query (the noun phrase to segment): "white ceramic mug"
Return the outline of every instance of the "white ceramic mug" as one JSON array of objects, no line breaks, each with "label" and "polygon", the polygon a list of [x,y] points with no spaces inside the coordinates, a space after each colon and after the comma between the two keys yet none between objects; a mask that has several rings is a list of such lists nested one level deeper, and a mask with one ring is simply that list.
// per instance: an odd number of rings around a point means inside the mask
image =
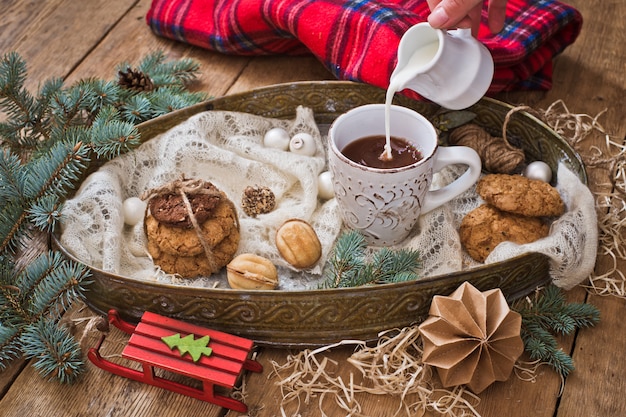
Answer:
[{"label": "white ceramic mug", "polygon": [[390,87],[397,91],[407,88],[448,109],[457,110],[469,107],[477,102],[485,95],[492,81],[494,70],[494,64],[490,52],[484,45],[471,35],[471,29],[459,29],[448,31],[432,28],[426,21],[413,26],[403,35],[398,48],[398,61],[390,80]]},{"label": "white ceramic mug", "polygon": [[[328,163],[333,179],[334,192],[345,223],[348,227],[361,231],[369,244],[378,246],[398,244],[406,238],[416,224],[420,215],[442,205],[462,193],[475,184],[481,174],[481,159],[472,148],[458,146],[450,147],[438,147],[437,133],[432,124],[420,114],[408,108],[392,105],[390,111],[390,135],[406,140],[421,152],[422,159],[408,166],[384,169],[368,167],[354,162],[342,154],[341,150],[352,141],[372,135],[385,135],[385,104],[371,104],[355,108],[339,116],[331,125],[328,136],[329,142]],[[429,191],[434,173],[451,164],[464,164],[469,168],[456,180],[440,189]]]}]

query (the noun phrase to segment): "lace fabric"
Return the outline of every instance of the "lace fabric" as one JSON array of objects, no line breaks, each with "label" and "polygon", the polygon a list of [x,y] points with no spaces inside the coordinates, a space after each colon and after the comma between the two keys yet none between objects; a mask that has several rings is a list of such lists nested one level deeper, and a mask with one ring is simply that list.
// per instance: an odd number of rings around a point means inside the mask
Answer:
[{"label": "lace fabric", "polygon": [[[323,277],[323,268],[342,227],[340,212],[334,199],[324,201],[317,198],[317,176],[326,169],[326,138],[322,136],[310,109],[299,107],[293,120],[267,118],[244,113],[208,111],[194,116],[166,132],[146,142],[134,151],[108,162],[84,181],[74,197],[64,204],[61,244],[87,265],[129,278],[196,286],[227,286],[224,272],[207,278],[183,279],[158,271],[147,252],[143,222],[131,227],[124,224],[122,208],[124,199],[140,196],[147,191],[184,176],[210,181],[227,195],[239,209],[243,191],[249,185],[265,185],[275,193],[277,204],[272,212],[254,217],[247,216],[240,210],[241,241],[237,253],[253,253],[266,257],[279,267],[281,275],[280,290],[317,288]],[[485,263],[497,262],[531,251],[543,252],[552,259],[551,273],[555,284],[568,289],[585,279],[593,268],[597,247],[597,236],[595,208],[590,191],[566,167],[560,166],[558,172],[558,187],[568,211],[553,224],[549,237],[527,245],[501,244],[492,253]],[[478,266],[462,249],[457,231],[463,216],[483,202],[472,188],[446,205],[422,216],[412,235],[399,246],[419,250],[423,259],[422,277],[436,276]],[[316,231],[323,247],[322,259],[311,269],[303,272],[294,270],[282,259],[275,246],[275,232],[282,223],[292,217],[308,221]],[[263,147],[263,134],[273,127],[282,127],[291,135],[305,131],[313,136],[317,149],[314,157]],[[442,186],[462,173],[462,169],[454,167],[436,174],[433,183],[434,187]]]}]

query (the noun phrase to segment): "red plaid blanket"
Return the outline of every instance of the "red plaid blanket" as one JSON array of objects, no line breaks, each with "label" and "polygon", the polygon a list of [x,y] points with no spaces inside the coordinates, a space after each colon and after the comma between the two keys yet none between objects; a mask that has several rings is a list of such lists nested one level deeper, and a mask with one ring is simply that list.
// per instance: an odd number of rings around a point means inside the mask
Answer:
[{"label": "red plaid blanket", "polygon": [[[414,24],[425,20],[430,12],[425,0],[154,0],[146,18],[155,34],[223,53],[247,55],[292,54],[313,53],[338,79],[358,81],[386,88],[396,63],[397,48],[403,33]],[[582,25],[582,17],[577,10],[556,0],[509,0],[505,28],[498,34],[492,35],[483,23],[477,36],[491,52],[495,62],[495,74],[489,93],[517,89],[528,90],[532,89],[547,90],[552,86],[552,59],[577,38]]]}]

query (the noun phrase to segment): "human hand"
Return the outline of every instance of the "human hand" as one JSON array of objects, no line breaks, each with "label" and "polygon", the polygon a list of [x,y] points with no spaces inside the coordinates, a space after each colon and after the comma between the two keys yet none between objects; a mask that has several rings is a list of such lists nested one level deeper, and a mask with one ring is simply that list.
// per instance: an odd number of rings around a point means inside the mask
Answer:
[{"label": "human hand", "polygon": [[[432,13],[429,15],[428,20],[432,27],[441,29],[464,28],[471,28],[473,36],[477,36],[482,10],[483,0],[427,0]],[[498,33],[504,26],[505,15],[507,0],[484,0],[488,2],[488,27],[492,33]]]}]

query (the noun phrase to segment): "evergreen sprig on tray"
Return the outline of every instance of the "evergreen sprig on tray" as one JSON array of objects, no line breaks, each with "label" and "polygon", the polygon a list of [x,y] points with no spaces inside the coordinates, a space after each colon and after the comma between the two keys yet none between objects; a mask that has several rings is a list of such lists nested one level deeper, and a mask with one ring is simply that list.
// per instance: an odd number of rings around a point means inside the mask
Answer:
[{"label": "evergreen sprig on tray", "polygon": [[422,265],[420,253],[416,251],[401,249],[396,250],[384,247],[379,249],[368,257],[366,250],[367,246],[364,236],[356,231],[349,231],[339,236],[325,269],[325,280],[321,287],[328,288],[353,287],[370,284],[400,282],[412,280],[419,278],[418,272]]},{"label": "evergreen sprig on tray", "polygon": [[569,335],[577,329],[594,326],[600,319],[599,310],[591,304],[579,303],[567,303],[563,292],[553,284],[540,291],[537,291],[534,298],[528,298],[520,300],[513,305],[512,309],[518,312],[522,317],[521,335],[525,348],[532,360],[539,360],[548,364],[564,377],[574,370],[574,364],[572,358],[559,347],[555,335]]},{"label": "evergreen sprig on tray", "polygon": [[79,346],[67,329],[59,324],[60,316],[82,295],[90,274],[86,267],[64,259],[56,252],[43,253],[24,268],[15,267],[16,255],[34,233],[51,233],[59,222],[63,201],[78,184],[94,158],[111,159],[140,145],[140,136],[135,124],[205,100],[206,95],[187,91],[187,84],[197,76],[198,64],[188,59],[166,63],[164,53],[156,52],[144,58],[135,70],[129,63],[120,63],[114,80],[109,81],[93,78],[84,79],[66,87],[60,77],[44,81],[35,95],[25,88],[27,73],[26,63],[16,52],[4,54],[0,62],[0,142],[2,146],[0,153],[0,371],[16,358],[34,359],[33,366],[43,374],[67,383],[76,380],[84,366]]}]

